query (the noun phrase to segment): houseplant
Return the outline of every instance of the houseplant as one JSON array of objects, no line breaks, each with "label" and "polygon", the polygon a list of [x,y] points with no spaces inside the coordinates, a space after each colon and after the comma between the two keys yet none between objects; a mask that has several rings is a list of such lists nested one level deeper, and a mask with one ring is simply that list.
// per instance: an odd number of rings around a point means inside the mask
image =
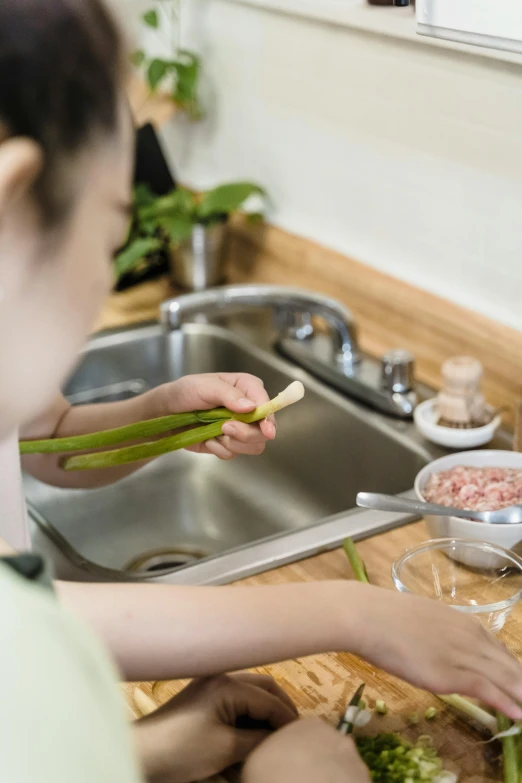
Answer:
[{"label": "houseplant", "polygon": [[169,260],[173,281],[183,288],[202,289],[222,282],[223,274],[226,227],[230,216],[236,213],[242,213],[248,221],[254,222],[263,219],[260,212],[251,208],[252,202],[261,200],[263,207],[266,201],[266,193],[258,184],[247,182],[236,182],[222,185],[206,192],[196,193],[186,188],[178,187],[165,196],[156,198],[143,185],[135,189],[133,217],[126,244],[115,260],[115,269],[118,280],[144,265],[165,263],[165,259]]},{"label": "houseplant", "polygon": [[142,73],[151,93],[161,91],[170,95],[173,102],[192,119],[197,120],[201,118],[203,113],[198,94],[201,66],[201,60],[195,53],[181,47],[179,40],[179,24],[181,0],[157,0],[156,5],[142,14],[141,20],[145,28],[155,36],[154,50],[166,52],[164,56],[150,55],[143,49],[136,50],[131,57],[133,63]]}]

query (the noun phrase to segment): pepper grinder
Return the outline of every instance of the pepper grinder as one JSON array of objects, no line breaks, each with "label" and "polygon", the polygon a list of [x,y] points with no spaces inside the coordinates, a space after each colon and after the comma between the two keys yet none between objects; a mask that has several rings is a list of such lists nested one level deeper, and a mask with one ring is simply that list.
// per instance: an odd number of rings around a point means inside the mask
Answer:
[{"label": "pepper grinder", "polygon": [[471,428],[481,426],[486,423],[486,403],[480,388],[483,371],[481,363],[477,360],[471,357],[462,356],[449,359],[442,365],[443,387],[437,398],[437,402],[439,417],[439,425],[448,427],[465,428]]}]

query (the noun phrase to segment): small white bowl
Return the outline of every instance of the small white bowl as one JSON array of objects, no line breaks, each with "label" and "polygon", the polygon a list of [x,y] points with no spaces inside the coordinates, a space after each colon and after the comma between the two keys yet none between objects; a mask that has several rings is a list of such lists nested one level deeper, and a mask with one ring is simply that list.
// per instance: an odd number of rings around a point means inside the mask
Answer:
[{"label": "small white bowl", "polygon": [[[457,538],[483,541],[520,552],[522,539],[522,523],[512,524],[491,524],[467,520],[449,516],[438,517],[429,515],[425,517],[431,538]],[[432,462],[423,468],[416,477],[414,488],[418,499],[425,502],[423,491],[431,475],[459,466],[474,467],[494,467],[522,469],[522,453],[500,450],[478,450],[480,451],[461,452],[440,458]]]},{"label": "small white bowl", "polygon": [[422,435],[433,443],[449,448],[463,450],[482,446],[490,442],[501,423],[501,415],[496,415],[488,424],[468,429],[462,429],[438,425],[437,399],[433,398],[418,405],[414,412],[414,421],[417,428]]}]

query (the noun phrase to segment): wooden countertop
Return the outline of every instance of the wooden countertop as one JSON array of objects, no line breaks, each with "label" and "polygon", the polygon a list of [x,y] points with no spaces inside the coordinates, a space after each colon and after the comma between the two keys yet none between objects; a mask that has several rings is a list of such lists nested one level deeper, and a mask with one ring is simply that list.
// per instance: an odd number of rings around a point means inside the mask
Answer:
[{"label": "wooden countertop", "polygon": [[[489,783],[502,780],[495,758],[495,746],[481,744],[484,736],[470,727],[470,721],[462,718],[436,698],[405,684],[346,653],[323,655],[262,667],[257,671],[272,675],[291,695],[303,715],[320,715],[335,724],[357,686],[364,681],[367,685],[366,697],[370,706],[378,699],[384,699],[390,712],[385,717],[375,716],[370,728],[375,731],[399,731],[412,738],[425,733],[431,734],[448,769],[459,772],[459,783]],[[392,562],[403,551],[428,537],[423,523],[416,523],[361,542],[357,546],[367,566],[370,578],[374,584],[393,589],[390,572]],[[340,548],[248,579],[243,584],[257,585],[353,578],[351,569],[343,552]],[[124,685],[130,709],[135,716],[141,714],[141,691],[153,698],[157,704],[163,703],[183,687],[182,682],[139,683],[139,693],[133,684]],[[507,622],[502,634],[503,641],[522,658],[522,617],[519,606]],[[427,707],[433,705],[439,710],[438,718],[428,724],[422,720],[415,728],[408,727],[408,716],[413,712],[423,715]]]}]

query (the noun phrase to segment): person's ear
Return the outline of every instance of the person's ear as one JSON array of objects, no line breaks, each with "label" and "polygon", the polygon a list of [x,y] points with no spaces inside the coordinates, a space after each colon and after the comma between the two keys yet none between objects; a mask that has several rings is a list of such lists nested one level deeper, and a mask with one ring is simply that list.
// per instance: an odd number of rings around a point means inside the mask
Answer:
[{"label": "person's ear", "polygon": [[43,152],[40,146],[32,140],[27,138],[8,138],[0,143],[0,217],[8,209],[29,193],[40,173],[43,166]]}]

